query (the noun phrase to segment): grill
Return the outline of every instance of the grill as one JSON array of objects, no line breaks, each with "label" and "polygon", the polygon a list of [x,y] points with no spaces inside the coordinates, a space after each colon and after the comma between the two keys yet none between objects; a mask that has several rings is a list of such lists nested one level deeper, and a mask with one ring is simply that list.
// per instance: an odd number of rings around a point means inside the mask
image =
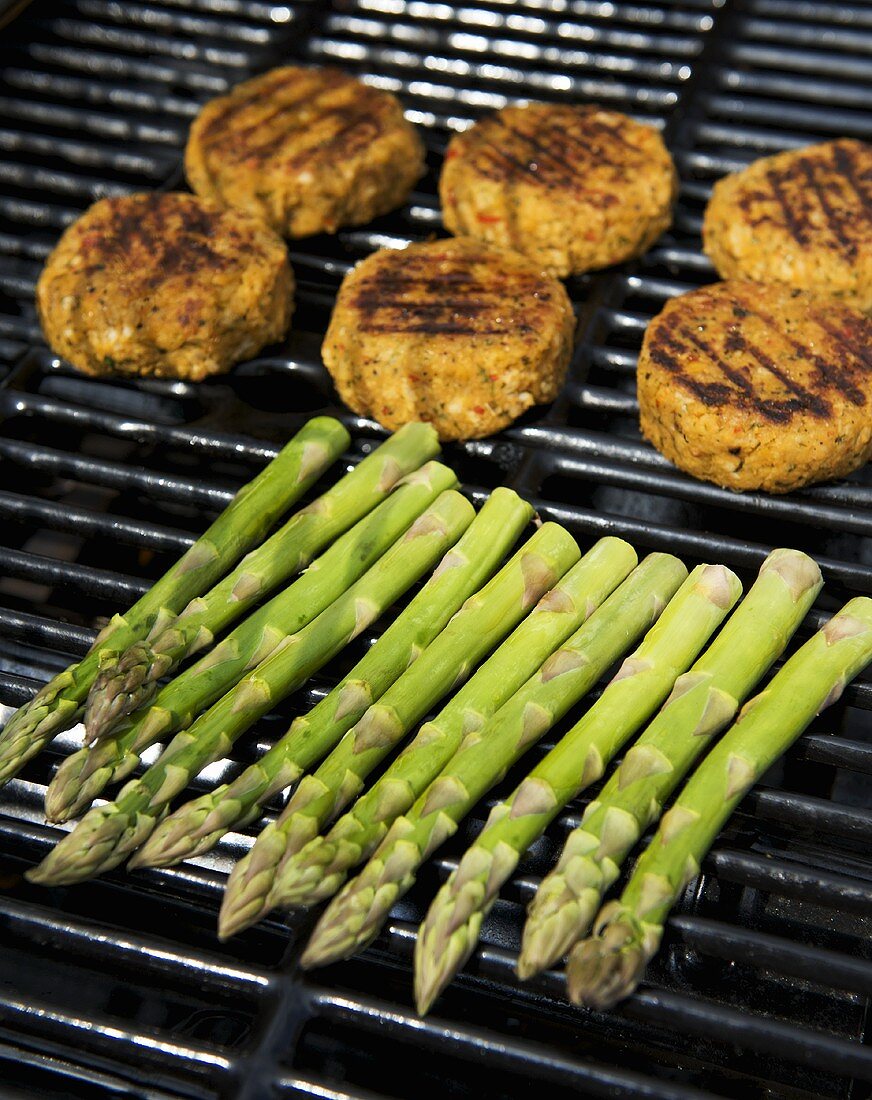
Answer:
[{"label": "grill", "polygon": [[[872,591],[872,481],[868,472],[782,498],[732,495],[679,474],[638,438],[634,361],[645,325],[667,298],[713,279],[698,238],[711,181],[763,154],[841,135],[871,138],[872,5],[783,0],[469,0],[467,7],[434,0],[297,0],[284,6],[228,0],[70,0],[55,5],[37,0],[5,28],[0,94],[0,463],[0,698],[14,707],[89,645],[100,619],[142,592],[308,414],[336,410],[352,430],[358,458],[380,437],[378,426],[338,410],[317,351],[337,285],[352,263],[374,248],[423,238],[440,228],[434,182],[449,133],[513,98],[596,99],[662,126],[683,178],[674,228],[641,262],[571,282],[582,337],[564,394],[544,415],[528,417],[498,439],[455,447],[447,455],[475,500],[500,482],[511,485],[584,541],[612,531],[644,550],[669,548],[687,561],[723,560],[748,580],[771,545],[798,545],[820,560],[828,584],[802,638],[848,595]],[[229,835],[212,854],[172,870],[114,874],[76,889],[37,890],[20,877],[57,837],[41,818],[43,790],[61,754],[80,743],[73,729],[0,793],[0,1092],[25,1097],[325,1097],[520,1096],[534,1080],[561,1096],[854,1098],[869,1095],[872,1067],[867,1031],[871,984],[872,682],[857,682],[746,798],[668,924],[665,945],[641,990],[612,1015],[575,1010],[565,1001],[557,973],[523,986],[513,978],[522,910],[585,804],[575,802],[523,862],[487,921],[474,959],[424,1022],[410,1007],[410,958],[416,924],[491,805],[486,802],[427,867],[374,946],[353,961],[303,978],[294,965],[307,918],[268,921],[223,947],[213,935],[217,904],[227,871],[257,831]],[[299,307],[289,342],[226,377],[203,384],[93,382],[64,367],[41,342],[31,299],[39,267],[60,230],[97,196],[179,183],[184,133],[201,103],[239,80],[288,58],[343,64],[398,95],[428,137],[429,171],[405,209],[362,229],[292,244]],[[282,734],[290,716],[321,697],[337,671],[335,662],[197,780],[199,790],[234,774]]]}]

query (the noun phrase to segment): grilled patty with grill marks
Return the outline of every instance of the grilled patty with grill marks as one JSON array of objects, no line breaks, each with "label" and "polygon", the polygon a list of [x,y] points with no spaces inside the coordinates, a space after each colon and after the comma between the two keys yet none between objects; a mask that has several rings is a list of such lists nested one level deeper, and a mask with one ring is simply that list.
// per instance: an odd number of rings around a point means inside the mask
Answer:
[{"label": "grilled patty with grill marks", "polygon": [[674,165],[658,132],[619,113],[596,107],[535,103],[521,107],[506,107],[451,139],[439,183],[445,227],[457,236],[470,236],[523,253],[552,275],[564,276],[601,268],[644,253],[669,224],[678,183]]},{"label": "grilled patty with grill marks", "polygon": [[96,375],[119,373],[198,380],[223,371],[285,335],[292,315],[294,282],[284,242],[258,219],[240,211],[229,211],[185,193],[154,193],[104,199],[91,206],[63,235],[48,259],[37,284],[37,306],[44,333],[53,349],[85,373]]},{"label": "grilled patty with grill marks", "polygon": [[767,283],[779,283],[839,299],[866,312],[872,311],[872,145],[857,140],[841,139],[757,160],[746,169],[716,182],[705,216],[703,229],[704,247],[722,277],[750,279]]},{"label": "grilled patty with grill marks", "polygon": [[431,421],[443,440],[477,438],[502,429],[532,405],[553,400],[561,386],[572,349],[574,315],[564,287],[523,258],[466,238],[412,245],[403,250],[381,250],[359,263],[343,281],[321,353],[343,400],[358,414],[371,416],[391,431],[412,420]]},{"label": "grilled patty with grill marks", "polygon": [[838,301],[825,301],[802,291],[729,280],[672,299],[647,328],[638,365],[638,391],[642,432],[663,454],[683,470],[721,486],[738,490],[761,489],[779,493],[848,473],[872,458],[872,319]]},{"label": "grilled patty with grill marks", "polygon": [[393,95],[368,86],[338,69],[279,68],[243,83],[205,106],[192,124],[185,155],[185,167],[189,183],[199,195],[262,217],[279,233],[295,238],[366,222],[399,206],[423,172],[424,152],[421,140]]}]

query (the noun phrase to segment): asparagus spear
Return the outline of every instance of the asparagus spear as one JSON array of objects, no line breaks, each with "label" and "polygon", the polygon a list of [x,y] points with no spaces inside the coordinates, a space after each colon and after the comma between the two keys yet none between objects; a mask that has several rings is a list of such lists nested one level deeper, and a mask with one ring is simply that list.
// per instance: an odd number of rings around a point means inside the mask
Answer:
[{"label": "asparagus spear", "polygon": [[237,567],[207,593],[194,599],[176,618],[156,626],[147,637],[136,641],[123,652],[104,664],[91,687],[85,710],[86,743],[106,735],[127,715],[145,705],[157,690],[157,681],[171,672],[185,656],[212,644],[215,636],[244,614],[283,581],[308,565],[314,556],[384,499],[397,482],[439,451],[436,433],[429,425],[413,422],[401,429],[316,500],[290,518],[285,525],[243,559]]},{"label": "asparagus spear", "polygon": [[580,555],[573,538],[558,525],[551,523],[542,526],[487,585],[474,594],[408,670],[371,706],[314,773],[303,778],[273,829],[263,833],[247,859],[236,866],[227,885],[219,919],[219,935],[224,939],[257,918],[270,903],[263,888],[281,873],[283,864],[318,833],[323,824],[360,792],[366,776],[447,691],[453,688],[504,637]]},{"label": "asparagus spear", "polygon": [[[236,779],[188,803],[184,835],[178,839],[184,856],[207,851],[234,825],[254,820],[263,804],[297,780],[306,769],[325,755],[377,697],[398,677],[438,633],[465,600],[492,571],[533,515],[533,509],[509,488],[497,488],[435,574],[352,670],[309,714],[296,717],[287,734]],[[113,778],[122,778],[140,762],[136,753],[166,733],[159,722],[159,706],[164,700],[163,692],[145,715],[139,736],[131,728],[130,736],[110,738],[69,758],[58,772],[69,770],[68,795],[59,791],[56,802],[71,817]],[[208,674],[208,657],[177,679],[200,690]],[[204,704],[193,709],[186,705],[187,720],[178,719],[178,709],[166,704],[181,727],[190,724]],[[409,484],[422,483],[428,467],[406,479]],[[147,728],[153,715],[158,733]],[[220,696],[221,691],[207,699],[207,705]],[[255,631],[252,637],[256,643],[262,632]],[[400,488],[397,493],[409,493],[409,488]]]},{"label": "asparagus spear", "polygon": [[206,656],[162,689],[151,705],[112,734],[70,756],[58,770],[46,794],[47,819],[58,822],[79,814],[111,779],[124,778],[138,765],[140,754],[152,744],[191,724],[197,716],[232,687],[252,666],[262,660],[288,635],[296,632],[317,616],[371,566],[442,491],[457,484],[453,471],[433,461],[411,475],[391,495],[341,537],[290,586],[252,614]]},{"label": "asparagus spear", "polygon": [[626,756],[597,799],[587,807],[581,826],[570,833],[556,868],[543,881],[529,909],[517,970],[524,979],[557,962],[587,930],[606,890],[614,882],[628,853],[659,815],[666,800],[706,746],[732,721],[740,705],[785,647],[823,586],[820,571],[814,561],[798,551],[781,549],[769,555],[749,593],[713,643],[686,675],[679,677],[667,702]]},{"label": "asparagus spear", "polygon": [[208,589],[252,545],[260,541],[279,516],[310,487],[321,473],[347,447],[350,438],[345,428],[333,418],[321,417],[309,421],[258,476],[242,488],[212,525],[158,581],[123,615],[116,615],[98,637],[86,657],[57,675],[11,717],[0,734],[0,787],[53,738],[76,722],[90,687],[103,662],[185,605],[192,597]]},{"label": "asparagus spear", "polygon": [[486,789],[575,702],[585,694],[608,667],[655,619],[687,574],[682,564],[670,555],[650,555],[591,616],[454,756],[441,775],[421,794],[409,812],[395,820],[381,844],[362,872],[338,893],[323,914],[301,960],[305,968],[313,968],[352,954],[375,937],[394,902],[412,886],[418,866],[457,829],[457,823]]},{"label": "asparagus spear", "polygon": [[[495,805],[485,827],[436,896],[418,932],[415,956],[415,980],[419,1010],[425,1012],[475,948],[482,922],[520,858],[560,811],[580,790],[601,777],[609,761],[664,699],[681,673],[685,671],[741,595],[741,585],[737,577],[722,565],[697,566],[638,648],[587,713],[504,802]],[[459,760],[448,766],[452,775],[463,783],[465,776]]]},{"label": "asparagus spear", "polygon": [[699,874],[700,863],[740,800],[760,777],[806,728],[816,714],[839,698],[846,684],[872,660],[872,599],[860,596],[850,602],[790,658],[762,692],[744,706],[737,720],[703,760],[660,823],[659,829],[639,860],[619,900],[607,904],[598,915],[593,936],[575,946],[568,965],[569,993],[574,1001],[605,1010],[633,992],[660,943],[666,918],[687,884]]},{"label": "asparagus spear", "polygon": [[437,555],[453,544],[471,520],[473,508],[457,491],[444,492],[385,555],[326,610],[296,634],[290,636],[186,731],[178,733],[153,766],[123,789],[115,802],[90,810],[71,834],[67,835],[27,877],[38,883],[68,883],[80,881],[116,866],[145,840],[172,800],[202,768],[228,752],[238,737],[372,622],[434,563]]},{"label": "asparagus spear", "polygon": [[500,706],[534,674],[551,652],[565,641],[627,576],[638,562],[634,549],[620,539],[608,538],[599,541],[539,602],[536,607],[432,722],[427,722],[378,782],[359,798],[326,836],[317,836],[286,862],[271,891],[270,904],[275,907],[310,905],[331,897],[344,882],[349,869],[364,861],[376,848],[394,819],[411,807],[418,796],[441,771],[459,747],[465,735],[477,732]]}]

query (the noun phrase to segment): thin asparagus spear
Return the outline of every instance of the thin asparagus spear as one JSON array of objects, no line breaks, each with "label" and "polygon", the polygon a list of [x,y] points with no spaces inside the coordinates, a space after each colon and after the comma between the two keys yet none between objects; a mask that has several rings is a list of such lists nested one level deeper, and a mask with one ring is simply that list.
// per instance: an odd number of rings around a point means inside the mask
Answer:
[{"label": "thin asparagus spear", "polygon": [[[496,713],[454,756],[444,771],[419,797],[408,813],[395,820],[382,843],[358,877],[347,883],[325,910],[302,958],[303,965],[309,969],[351,955],[374,938],[397,898],[412,886],[418,866],[457,829],[457,824],[473,803],[525,750],[540,738],[658,616],[687,574],[683,564],[669,555],[650,555],[591,616]],[[456,768],[466,776],[466,784],[455,777]]]},{"label": "thin asparagus spear", "polygon": [[273,875],[281,876],[282,865],[319,832],[321,826],[359,794],[367,775],[444,694],[462,681],[474,666],[504,638],[538,600],[581,555],[571,535],[554,523],[544,524],[485,586],[473,595],[408,670],[367,711],[314,773],[303,778],[269,836],[262,834],[264,858],[252,851],[253,860],[235,867],[227,886],[219,918],[219,936],[225,938],[249,923],[269,903],[264,894],[264,865],[274,869]]},{"label": "thin asparagus spear", "polygon": [[[286,735],[230,784],[221,786],[186,805],[184,831],[177,841],[183,850],[180,858],[209,850],[230,828],[257,818],[264,803],[300,777],[306,769],[322,758],[439,632],[464,601],[489,576],[534,514],[532,508],[512,491],[498,487],[429,581],[341,682],[308,714],[297,717]],[[92,758],[88,791],[83,788],[77,806],[88,800],[109,780],[96,770],[117,768],[114,779],[129,773],[139,760],[136,753],[152,742],[142,732],[135,746],[125,743],[114,756],[105,757],[116,738],[111,738],[75,756]],[[182,676],[199,687],[208,673],[207,658]],[[409,484],[421,481],[423,472],[409,476]],[[188,725],[197,714],[187,707],[190,718],[179,725]],[[159,695],[145,722],[163,698]],[[167,735],[159,728],[158,737]]]},{"label": "thin asparagus spear", "polygon": [[[494,807],[483,830],[438,893],[419,929],[415,955],[415,981],[419,1010],[425,1013],[475,947],[483,920],[523,854],[561,810],[581,789],[600,778],[612,757],[655,710],[742,594],[737,576],[721,565],[697,566],[657,622],[594,705],[507,799]],[[458,761],[447,770],[463,783],[465,775]]]},{"label": "thin asparagus spear", "polygon": [[633,992],[660,943],[667,916],[689,882],[699,874],[701,862],[740,800],[779,756],[791,745],[818,713],[839,698],[846,684],[872,660],[872,598],[860,597],[851,601],[787,661],[764,690],[744,706],[737,720],[703,760],[660,823],[658,831],[641,856],[619,900],[606,904],[597,918],[594,935],[576,946],[570,957],[567,976],[572,1000],[600,1009],[607,1009]]},{"label": "thin asparagus spear", "polygon": [[161,690],[151,706],[134,716],[112,734],[70,756],[58,770],[46,793],[46,815],[50,821],[63,821],[80,813],[110,780],[126,777],[138,764],[142,751],[190,724],[288,636],[305,626],[355,582],[400,536],[442,491],[457,484],[453,471],[433,461],[407,477],[391,495],[341,537],[292,584],[242,622],[218,646]]},{"label": "thin asparagus spear", "polygon": [[518,967],[519,976],[526,978],[555,963],[585,934],[606,890],[614,882],[627,855],[659,815],[666,800],[703,750],[732,720],[742,702],[785,647],[823,586],[820,571],[814,561],[798,551],[781,549],[769,554],[753,587],[716,639],[688,673],[678,678],[666,703],[631,749],[595,801],[587,807],[581,825],[570,833],[556,868],[543,880],[529,909]]},{"label": "thin asparagus spear", "polygon": [[527,617],[431,722],[427,722],[382,777],[335,824],[328,835],[314,838],[284,865],[271,893],[270,904],[276,907],[311,905],[333,896],[345,880],[349,869],[366,860],[383,838],[394,819],[407,811],[427,785],[439,775],[467,734],[473,734],[533,675],[553,650],[562,644],[624,579],[638,563],[634,549],[618,538],[601,539],[539,602],[531,615]]},{"label": "thin asparagus spear", "polygon": [[75,723],[90,687],[103,662],[146,634],[154,625],[182,608],[192,597],[207,590],[252,545],[258,543],[281,514],[305,492],[349,443],[349,435],[340,422],[323,416],[309,421],[258,476],[244,486],[207,530],[163,576],[123,615],[115,615],[85,657],[56,676],[10,718],[0,734],[0,787],[55,736]]},{"label": "thin asparagus spear", "polygon": [[429,568],[470,523],[474,509],[458,492],[448,490],[434,503],[369,571],[301,631],[289,637],[187,730],[177,734],[155,765],[123,789],[114,803],[92,809],[28,876],[38,883],[72,883],[115,867],[145,840],[172,800],[202,768],[228,752],[237,738],[371,623]]},{"label": "thin asparagus spear", "polygon": [[[312,711],[295,719],[286,735],[259,761],[247,768],[235,781],[188,804],[188,824],[198,852],[209,850],[232,826],[255,819],[266,801],[295,782],[306,770],[320,761],[425,649],[469,597],[489,578],[534,514],[532,508],[508,488],[496,488],[459,542],[446,556],[426,585],[355,667]],[[235,897],[228,926],[237,931],[258,919],[264,909],[276,869],[288,843],[287,820],[266,826],[250,851],[234,869],[228,889]]]},{"label": "thin asparagus spear", "polygon": [[438,453],[439,447],[435,431],[428,424],[412,423],[401,429],[313,502],[292,516],[277,532],[250,553],[230,573],[204,595],[198,596],[174,619],[160,625],[103,666],[90,689],[85,711],[86,744],[110,733],[125,716],[145,705],[157,690],[157,681],[171,672],[185,656],[211,644],[218,633],[243,616],[282,582],[308,565],[314,556],[381,502],[400,480]]}]

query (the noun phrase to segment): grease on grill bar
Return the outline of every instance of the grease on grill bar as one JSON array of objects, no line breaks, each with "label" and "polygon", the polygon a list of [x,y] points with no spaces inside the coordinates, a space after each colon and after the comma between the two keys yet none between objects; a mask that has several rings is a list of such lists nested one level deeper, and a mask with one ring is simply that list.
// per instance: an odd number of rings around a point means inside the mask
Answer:
[{"label": "grease on grill bar", "polygon": [[[702,211],[713,180],[766,154],[845,134],[867,139],[872,20],[864,7],[771,0],[451,4],[368,0],[342,4],[71,0],[62,6],[36,1],[4,31],[0,184],[0,336],[3,546],[0,550],[0,699],[14,706],[88,645],[97,621],[141,592],[309,413],[335,410],[317,352],[336,288],[349,265],[374,248],[425,237],[439,226],[435,171],[449,134],[510,98],[596,99],[663,127],[683,180],[675,226],[649,254],[632,266],[571,282],[584,333],[565,393],[545,416],[447,456],[479,501],[480,491],[507,482],[587,543],[603,532],[624,535],[639,548],[728,563],[749,580],[770,545],[797,544],[820,560],[834,601],[871,590],[868,472],[780,499],[733,496],[678,474],[638,439],[633,368],[644,326],[667,298],[713,279],[698,246]],[[421,1023],[410,1008],[410,959],[417,922],[490,808],[487,802],[427,868],[380,940],[362,957],[302,982],[294,966],[298,939],[279,922],[267,923],[224,948],[214,938],[223,875],[257,830],[229,836],[212,856],[174,870],[124,875],[52,894],[22,887],[16,875],[44,855],[55,835],[42,824],[43,790],[58,757],[46,753],[0,796],[0,929],[0,1071],[5,1088],[30,1096],[116,1095],[146,1086],[164,1096],[440,1096],[523,1095],[532,1079],[546,1081],[552,1095],[846,1097],[861,1094],[872,1077],[872,1057],[864,1041],[872,979],[868,838],[871,686],[866,680],[814,725],[741,808],[703,866],[705,874],[673,916],[647,985],[615,1015],[570,1010],[555,974],[526,990],[513,978],[523,908],[584,806],[574,802],[519,868],[483,929],[482,946],[431,1019]],[[179,180],[176,171],[189,122],[203,102],[253,73],[289,60],[338,63],[402,97],[411,120],[428,128],[429,168],[407,208],[370,226],[295,244],[291,256],[301,289],[295,331],[280,351],[209,384],[91,382],[58,365],[40,342],[31,299],[40,264],[62,228],[97,197]],[[342,671],[328,668],[195,785],[196,791],[236,773],[282,733],[289,717],[318,699]],[[356,439],[377,437],[375,426],[343,414]],[[834,606],[819,606],[804,635]],[[510,774],[493,799],[504,796],[518,777]],[[412,1060],[414,1079],[394,1070]]]}]

